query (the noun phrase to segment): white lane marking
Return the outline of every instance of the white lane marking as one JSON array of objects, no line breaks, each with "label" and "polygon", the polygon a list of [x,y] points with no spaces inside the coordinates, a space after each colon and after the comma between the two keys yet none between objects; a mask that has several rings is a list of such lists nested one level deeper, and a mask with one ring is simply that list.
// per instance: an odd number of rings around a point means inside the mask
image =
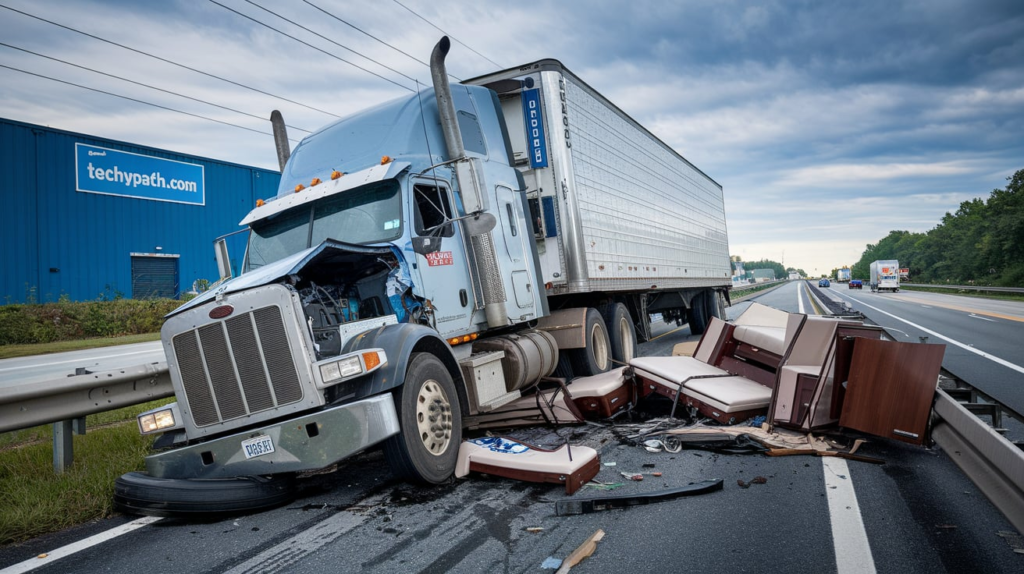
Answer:
[{"label": "white lane marking", "polygon": [[802,299],[802,291],[807,288],[806,283],[802,283],[803,289],[798,287],[797,290],[798,308],[798,312],[802,314],[804,313],[804,307]]},{"label": "white lane marking", "polygon": [[54,550],[45,554],[46,558],[33,558],[0,570],[0,574],[21,574],[51,564],[56,561],[140,528],[161,520],[159,517],[144,517],[90,537]]},{"label": "white lane marking", "polygon": [[[96,364],[98,361],[110,358],[158,352],[156,348],[155,350],[139,351],[110,355],[105,355],[100,357],[86,358],[72,360],[52,362],[46,362],[45,366],[73,363],[83,363]],[[35,365],[20,366],[16,367],[0,368],[0,372],[28,369],[35,368],[39,368],[40,365],[34,364]]]},{"label": "white lane marking", "polygon": [[856,302],[914,327],[920,330],[978,355],[988,359],[996,363],[1021,373],[1024,373],[1024,368],[994,355],[979,350],[967,344],[962,343],[953,339],[897,316],[865,303],[847,295],[847,297]]},{"label": "white lane marking", "polygon": [[926,305],[921,305],[922,308],[930,309],[934,307]]},{"label": "white lane marking", "polygon": [[[369,518],[369,514],[359,514],[345,509],[294,536],[263,552],[229,570],[226,574],[269,574],[282,571],[360,525]],[[374,506],[384,499],[384,494],[361,501],[359,506]]]},{"label": "white lane marking", "polygon": [[822,457],[825,486],[830,514],[832,534],[838,574],[874,574],[876,569],[848,466],[845,460],[837,457]]},{"label": "white lane marking", "polygon": [[969,314],[969,318],[970,317],[987,321],[992,322],[998,322],[996,320],[980,316],[973,313]]}]

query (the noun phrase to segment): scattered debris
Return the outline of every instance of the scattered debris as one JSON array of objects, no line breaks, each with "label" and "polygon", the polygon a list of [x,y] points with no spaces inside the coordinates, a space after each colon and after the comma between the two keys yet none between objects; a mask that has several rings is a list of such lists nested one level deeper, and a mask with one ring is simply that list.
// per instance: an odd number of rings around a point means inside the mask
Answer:
[{"label": "scattered debris", "polygon": [[562,565],[562,560],[554,557],[548,557],[542,562],[541,567],[543,569],[557,569]]},{"label": "scattered debris", "polygon": [[48,554],[44,553],[42,554],[40,554],[36,557],[39,559],[44,559],[48,557]]},{"label": "scattered debris", "polygon": [[938,524],[934,527],[939,530],[954,530],[958,527],[956,525],[946,524]]},{"label": "scattered debris", "polygon": [[624,477],[629,480],[636,481],[643,481],[643,473],[633,473],[621,472],[620,474]]},{"label": "scattered debris", "polygon": [[655,468],[656,466],[656,464],[652,463],[645,463],[641,466],[644,468]]},{"label": "scattered debris", "polygon": [[525,531],[533,533],[541,532],[545,529],[542,527],[528,527],[524,529],[526,530]]},{"label": "scattered debris", "polygon": [[802,449],[771,449],[766,452],[766,455],[776,457],[781,456],[808,455],[822,457],[836,457],[851,460],[881,465],[886,464],[884,460],[878,458],[852,454],[843,452],[810,450]]},{"label": "scattered debris", "polygon": [[605,534],[603,530],[599,529],[565,559],[555,574],[565,574],[574,566],[593,554],[596,549],[597,543],[602,540]]},{"label": "scattered debris", "polygon": [[737,484],[742,488],[749,488],[750,485],[757,484],[767,484],[767,478],[761,476],[757,476],[750,481],[751,482],[746,482],[741,479],[737,479]]},{"label": "scattered debris", "polygon": [[607,483],[595,480],[593,480],[583,485],[586,487],[590,487],[595,488],[601,490],[613,490],[620,487],[624,486],[626,484],[621,482],[617,483]]},{"label": "scattered debris", "polygon": [[661,477],[662,475],[662,473],[660,472],[654,472],[650,474],[655,477]]},{"label": "scattered debris", "polygon": [[723,489],[723,479],[713,479],[690,484],[682,487],[641,494],[631,494],[596,498],[556,501],[556,514],[561,516],[585,514],[617,508],[649,504],[686,496],[703,494]]},{"label": "scattered debris", "polygon": [[613,467],[617,465],[617,463],[613,461],[611,462],[606,462],[602,464],[607,467]]}]

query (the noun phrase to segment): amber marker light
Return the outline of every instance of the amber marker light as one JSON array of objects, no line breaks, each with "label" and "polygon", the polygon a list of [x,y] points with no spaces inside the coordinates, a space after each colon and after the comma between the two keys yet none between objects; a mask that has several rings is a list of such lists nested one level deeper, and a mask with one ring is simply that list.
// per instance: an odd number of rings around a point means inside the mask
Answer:
[{"label": "amber marker light", "polygon": [[367,371],[371,370],[380,364],[380,360],[378,352],[369,352],[367,353],[363,353],[362,356],[365,366],[365,370]]},{"label": "amber marker light", "polygon": [[345,174],[339,171],[335,170],[331,172],[331,178],[332,180],[336,180],[343,176]]},{"label": "amber marker light", "polygon": [[306,188],[301,184],[297,184],[294,189],[295,193],[297,193],[301,191]]},{"label": "amber marker light", "polygon": [[321,180],[318,178],[313,178],[311,182],[311,187],[315,186],[321,183]]},{"label": "amber marker light", "polygon": [[390,158],[391,157],[386,155],[381,157],[381,165],[384,165],[389,163],[393,160]]},{"label": "amber marker light", "polygon": [[265,201],[261,199],[257,199],[256,203],[256,207],[262,207],[264,204],[265,206]]}]

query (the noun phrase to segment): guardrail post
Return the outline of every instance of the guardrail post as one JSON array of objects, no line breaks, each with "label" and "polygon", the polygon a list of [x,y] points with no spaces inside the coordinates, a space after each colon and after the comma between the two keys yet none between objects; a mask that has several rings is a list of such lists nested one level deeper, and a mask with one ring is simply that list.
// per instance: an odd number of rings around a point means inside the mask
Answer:
[{"label": "guardrail post", "polygon": [[73,442],[72,438],[73,430],[73,424],[72,420],[65,420],[59,422],[53,423],[53,461],[55,473],[62,474],[73,463]]}]

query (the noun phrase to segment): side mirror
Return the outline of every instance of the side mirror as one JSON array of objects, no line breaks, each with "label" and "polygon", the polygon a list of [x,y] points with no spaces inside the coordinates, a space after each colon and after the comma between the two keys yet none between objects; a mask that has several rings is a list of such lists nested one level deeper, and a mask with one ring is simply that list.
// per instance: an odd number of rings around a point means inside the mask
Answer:
[{"label": "side mirror", "polygon": [[431,253],[440,252],[442,239],[439,237],[419,236],[412,238],[413,251],[418,254],[425,256]]},{"label": "side mirror", "polygon": [[466,217],[463,221],[464,228],[467,235],[472,236],[481,235],[490,231],[497,225],[497,221],[494,215],[490,213],[481,213],[476,215]]},{"label": "side mirror", "polygon": [[231,267],[226,240],[225,238],[220,238],[215,241],[215,254],[219,275],[219,279],[222,281],[231,278],[233,274]]}]

